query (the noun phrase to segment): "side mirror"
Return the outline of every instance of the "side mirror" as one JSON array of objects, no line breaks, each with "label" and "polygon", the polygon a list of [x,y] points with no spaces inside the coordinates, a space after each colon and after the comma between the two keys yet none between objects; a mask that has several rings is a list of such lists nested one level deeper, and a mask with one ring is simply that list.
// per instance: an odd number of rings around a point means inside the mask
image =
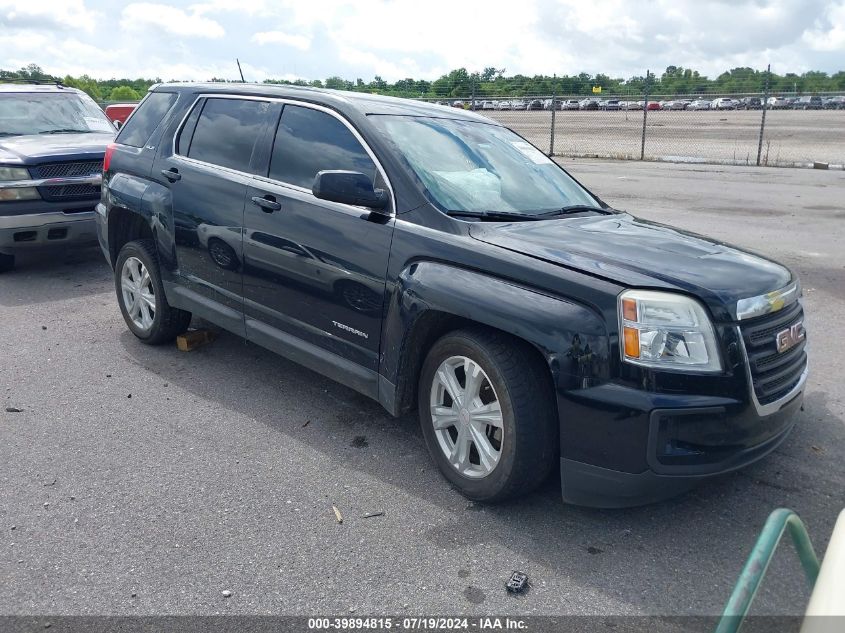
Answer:
[{"label": "side mirror", "polygon": [[360,172],[341,170],[325,170],[318,173],[312,186],[312,193],[317,198],[351,205],[362,206],[378,211],[386,209],[388,204],[388,193],[382,189],[375,189],[371,180]]},{"label": "side mirror", "polygon": [[113,121],[113,124],[116,129],[119,130],[121,129],[123,124],[122,121],[118,120],[114,120],[116,121]]}]

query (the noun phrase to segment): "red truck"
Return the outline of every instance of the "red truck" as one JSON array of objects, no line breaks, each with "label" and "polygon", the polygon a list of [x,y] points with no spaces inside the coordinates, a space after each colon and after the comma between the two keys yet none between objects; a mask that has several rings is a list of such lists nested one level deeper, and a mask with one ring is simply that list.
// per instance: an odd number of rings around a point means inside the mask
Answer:
[{"label": "red truck", "polygon": [[138,104],[128,103],[123,104],[113,104],[106,106],[105,111],[106,116],[113,122],[118,129],[120,128]]}]

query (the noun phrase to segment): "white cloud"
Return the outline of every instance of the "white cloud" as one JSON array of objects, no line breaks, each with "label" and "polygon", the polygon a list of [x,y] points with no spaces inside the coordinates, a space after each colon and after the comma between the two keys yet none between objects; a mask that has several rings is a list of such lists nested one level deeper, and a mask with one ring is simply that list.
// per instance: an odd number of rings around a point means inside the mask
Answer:
[{"label": "white cloud", "polygon": [[[55,74],[86,73],[101,78],[142,76],[181,79],[238,78],[235,57],[240,59],[248,80],[275,77],[322,79],[334,75],[368,80],[377,74],[389,81],[407,77],[432,80],[457,67],[477,72],[489,66],[506,69],[508,75],[605,73],[618,78],[644,74],[646,67],[659,74],[668,64],[689,67],[711,77],[738,65],[763,69],[769,61],[777,74],[818,69],[832,73],[845,69],[845,0],[652,0],[646,4],[621,0],[487,0],[483,3],[448,0],[314,0],[156,0],[133,2],[123,8],[112,0],[0,0],[0,68],[15,68],[32,62]],[[102,41],[108,41],[108,54],[102,53]]]},{"label": "white cloud", "polygon": [[129,31],[146,26],[152,26],[171,34],[179,36],[218,39],[225,35],[225,29],[216,21],[206,17],[194,11],[187,12],[169,5],[153,3],[142,2],[127,5],[122,11],[120,24],[123,29]]},{"label": "white cloud", "polygon": [[812,50],[834,52],[845,52],[845,1],[841,4],[828,7],[823,17],[817,20],[813,30],[804,33],[803,40]]},{"label": "white cloud", "polygon": [[251,41],[263,45],[274,43],[282,44],[296,48],[300,50],[305,51],[309,49],[311,45],[311,37],[304,35],[289,34],[281,31],[265,31],[256,33],[252,36]]},{"label": "white cloud", "polygon": [[30,0],[0,0],[0,25],[6,29],[53,30],[83,30],[89,33],[93,31],[100,16],[98,12],[87,9],[84,0],[64,0],[60,2],[34,2]]}]

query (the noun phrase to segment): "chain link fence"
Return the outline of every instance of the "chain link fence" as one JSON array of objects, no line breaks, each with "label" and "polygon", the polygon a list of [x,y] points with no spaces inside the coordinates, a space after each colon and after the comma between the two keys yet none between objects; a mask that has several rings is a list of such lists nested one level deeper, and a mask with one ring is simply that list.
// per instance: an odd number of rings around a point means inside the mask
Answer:
[{"label": "chain link fence", "polygon": [[779,97],[765,103],[766,95],[722,95],[655,96],[637,98],[626,95],[609,95],[593,98],[580,95],[514,97],[436,101],[442,105],[472,109],[511,128],[549,155],[557,156],[745,165],[842,167],[845,162],[845,98],[837,95],[823,95],[790,100]]}]

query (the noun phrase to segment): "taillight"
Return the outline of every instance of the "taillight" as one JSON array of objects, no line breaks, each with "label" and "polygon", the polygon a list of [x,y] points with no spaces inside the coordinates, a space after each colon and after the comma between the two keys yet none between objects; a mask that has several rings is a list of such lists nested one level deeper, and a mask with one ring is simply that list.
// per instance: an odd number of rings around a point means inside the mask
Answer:
[{"label": "taillight", "polygon": [[104,155],[103,166],[103,173],[107,172],[109,169],[112,155],[117,145],[114,143],[110,143],[107,147]]}]

